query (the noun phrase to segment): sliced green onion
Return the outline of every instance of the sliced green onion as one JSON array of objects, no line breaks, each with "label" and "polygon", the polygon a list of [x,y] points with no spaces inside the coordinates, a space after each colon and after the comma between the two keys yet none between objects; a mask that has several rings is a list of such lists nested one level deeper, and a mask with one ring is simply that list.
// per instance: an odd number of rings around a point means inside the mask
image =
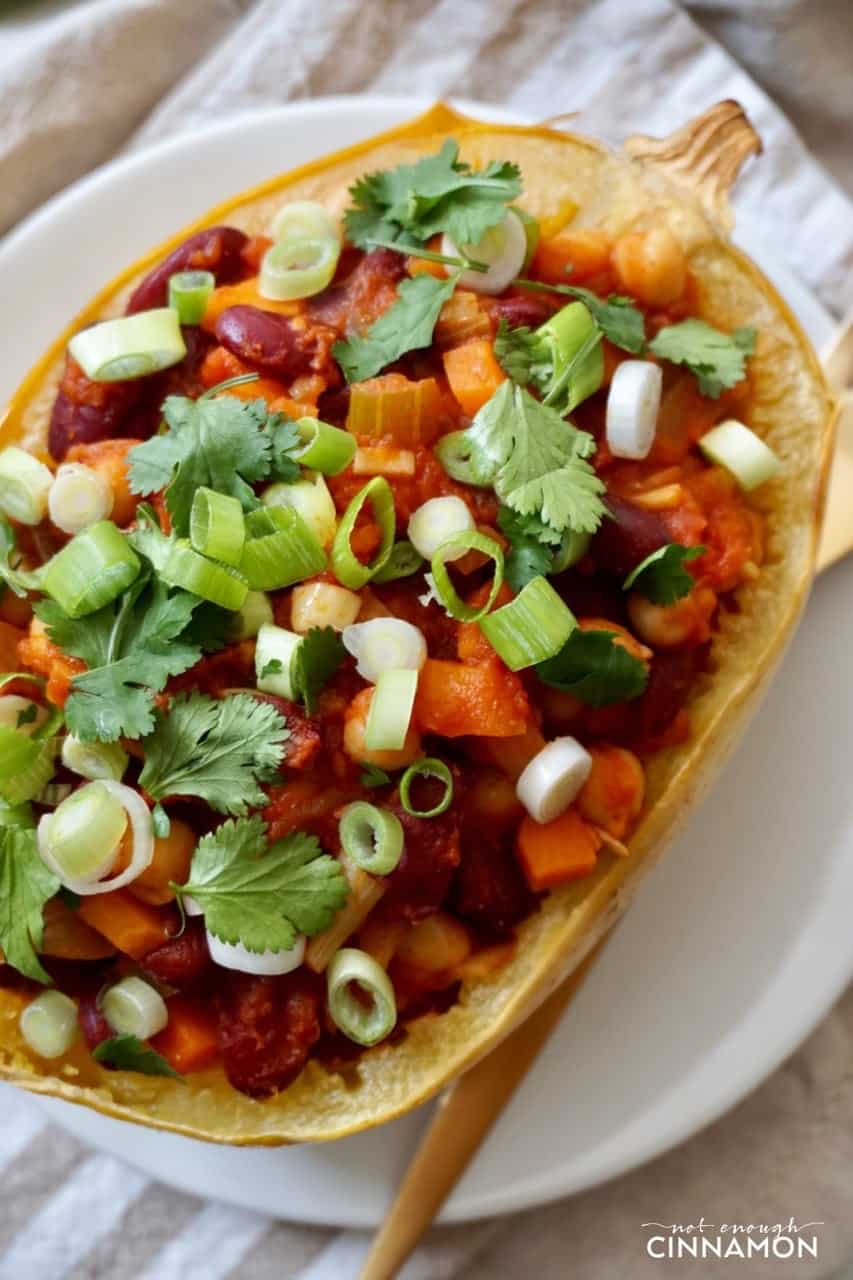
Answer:
[{"label": "sliced green onion", "polygon": [[32,808],[29,803],[15,804],[8,804],[0,798],[0,827],[11,827],[23,829],[33,829],[36,825]]},{"label": "sliced green onion", "polygon": [[127,827],[127,814],[119,799],[105,789],[100,780],[81,787],[70,795],[53,813],[42,819],[39,828],[40,837],[57,867],[56,873],[64,883],[83,880],[91,883],[98,880],[113,866],[119,845]]},{"label": "sliced green onion", "polygon": [[76,534],[110,515],[113,507],[113,491],[106,476],[92,468],[80,463],[66,463],[59,467],[49,494],[48,507],[51,520],[56,527],[69,534]]},{"label": "sliced green onion", "polygon": [[[400,802],[405,811],[414,817],[431,818],[446,812],[452,802],[454,793],[453,776],[448,766],[439,758],[425,757],[411,764],[401,777],[399,786]],[[417,777],[429,777],[437,779],[444,784],[445,790],[439,803],[429,810],[418,810],[411,802],[411,787]]]},{"label": "sliced green onion", "polygon": [[559,546],[554,553],[551,570],[549,572],[556,574],[560,573],[582,560],[587,554],[592,538],[591,533],[582,533],[572,530],[567,530],[563,535]]},{"label": "sliced green onion", "polygon": [[74,619],[96,611],[120,595],[137,578],[141,566],[138,558],[125,537],[112,521],[100,521],[77,535],[45,565],[42,579],[43,589]]},{"label": "sliced green onion", "polygon": [[177,312],[170,307],[163,307],[107,320],[77,333],[68,344],[68,351],[90,380],[107,382],[130,380],[158,372],[179,363],[186,356],[186,347],[181,331]]},{"label": "sliced green onion", "polygon": [[51,779],[54,773],[55,742],[51,739],[40,740],[7,726],[0,726],[0,796],[8,805],[18,805],[33,799]]},{"label": "sliced green onion", "polygon": [[347,806],[342,813],[339,825],[339,836],[343,852],[358,866],[372,875],[382,876],[390,874],[398,865],[403,852],[404,836],[402,825],[396,815],[367,802],[359,801]]},{"label": "sliced green onion", "polygon": [[305,472],[300,480],[293,483],[275,483],[261,493],[261,502],[268,507],[289,507],[297,511],[313,534],[320,546],[326,548],[332,543],[337,527],[337,514],[334,502],[323,475],[319,473]]},{"label": "sliced green onion", "polygon": [[170,276],[168,284],[168,305],[177,312],[179,324],[189,326],[198,325],[202,320],[210,295],[216,286],[216,280],[211,272],[203,270],[180,271]]},{"label": "sliced green onion", "polygon": [[39,1056],[46,1059],[59,1058],[70,1050],[78,1036],[77,1006],[70,997],[56,990],[48,990],[39,994],[22,1010],[19,1021],[20,1032],[27,1045]]},{"label": "sliced green onion", "polygon": [[517,671],[543,661],[559,652],[577,625],[574,616],[548,581],[542,576],[532,579],[510,603],[480,619],[479,624],[483,633],[510,670]]},{"label": "sliced green onion", "polygon": [[29,736],[34,734],[49,719],[49,712],[45,707],[21,695],[8,694],[0,696],[0,725],[15,729]]},{"label": "sliced green onion", "polygon": [[[135,880],[151,863],[154,850],[154,840],[152,814],[139,792],[111,778],[86,783],[60,804],[55,811],[42,817],[37,828],[38,851],[43,861],[68,889],[81,896],[97,895],[121,888]],[[102,878],[114,862],[129,820],[132,837],[130,859],[126,867],[107,879]]]},{"label": "sliced green onion", "polygon": [[[332,1020],[342,1033],[357,1044],[368,1046],[376,1044],[390,1033],[396,1023],[397,1013],[393,986],[385,970],[367,953],[355,948],[342,948],[334,955],[327,971],[328,1008]],[[351,983],[358,987],[361,998],[357,997],[350,989]],[[370,997],[369,1006],[364,997]]]},{"label": "sliced green onion", "polygon": [[297,697],[293,681],[297,653],[303,642],[302,636],[272,624],[263,624],[258,632],[255,654],[256,683],[259,690],[292,700]]},{"label": "sliced green onion", "polygon": [[161,577],[169,584],[183,589],[223,608],[235,611],[241,608],[245,601],[249,588],[245,577],[232,567],[216,563],[206,558],[194,549],[188,539],[179,539],[172,546],[161,570]]},{"label": "sliced green onion", "polygon": [[576,300],[560,310],[536,331],[550,349],[553,367],[552,382],[544,398],[544,404],[557,404],[562,414],[570,412],[603,385],[604,361],[601,343],[602,333],[588,308]]},{"label": "sliced green onion", "polygon": [[513,210],[521,222],[524,229],[527,247],[525,256],[521,270],[526,271],[529,267],[539,243],[541,233],[539,221],[525,210],[517,206],[511,206]]},{"label": "sliced green onion", "polygon": [[[456,535],[443,542],[432,557],[431,570],[435,591],[448,614],[458,620],[468,622],[479,621],[490,611],[503,582],[504,574],[504,557],[502,547],[492,538],[473,530]],[[463,554],[469,550],[476,550],[487,556],[494,562],[495,570],[488,598],[480,607],[469,606],[457,594],[446,567],[447,560],[457,560],[460,550]]]},{"label": "sliced green onion", "polygon": [[744,491],[751,491],[777,474],[781,466],[780,460],[770,447],[746,425],[735,419],[730,419],[721,423],[703,436],[699,441],[699,448],[709,460],[720,465],[730,472]]},{"label": "sliced green onion", "polygon": [[251,512],[246,519],[247,538],[240,564],[240,571],[252,590],[273,590],[286,587],[322,572],[327,566],[326,556],[315,535],[295,508],[281,506],[268,506]]},{"label": "sliced green onion", "polygon": [[407,669],[385,670],[380,676],[373,691],[365,729],[365,745],[369,751],[384,750],[398,750],[403,747],[409,730],[418,682],[418,671]]},{"label": "sliced green onion", "polygon": [[[417,551],[427,559],[431,559],[439,547],[447,543],[456,536],[474,530],[474,520],[467,503],[453,494],[429,499],[414,511],[409,519],[407,531],[409,539]],[[467,551],[460,545],[454,554],[448,553],[446,559],[460,559]]]},{"label": "sliced green onion", "polygon": [[[372,479],[350,502],[338,526],[332,548],[332,568],[339,581],[345,586],[353,590],[361,589],[388,562],[394,542],[395,526],[395,511],[393,493],[388,481],[384,477],[378,476]],[[350,540],[358,517],[366,502],[370,503],[381,534],[381,544],[374,558],[366,565],[361,563],[352,551]]]},{"label": "sliced green onion", "polygon": [[268,597],[264,592],[250,590],[241,608],[229,619],[227,630],[229,640],[235,642],[255,637],[263,625],[272,623],[274,619],[273,609]]},{"label": "sliced green onion", "polygon": [[346,649],[356,660],[358,673],[369,682],[376,683],[385,670],[420,670],[427,658],[427,645],[423,633],[414,625],[400,618],[384,616],[370,619],[366,622],[347,625],[342,633],[342,640]]},{"label": "sliced green onion", "polygon": [[393,545],[391,552],[384,566],[374,574],[373,581],[380,584],[410,576],[418,571],[422,566],[424,562],[423,558],[408,540],[401,540]]},{"label": "sliced green onion", "polygon": [[466,430],[458,430],[444,435],[434,447],[434,452],[448,475],[459,482],[479,487],[486,487],[491,484],[494,474],[494,468],[487,471],[472,460],[470,437]]},{"label": "sliced green onion", "polygon": [[34,526],[40,523],[47,513],[49,493],[53,482],[53,475],[49,468],[28,452],[15,446],[10,446],[0,451],[0,512],[24,525]]},{"label": "sliced green onion", "polygon": [[61,751],[61,760],[63,765],[72,772],[91,781],[105,779],[120,781],[129,764],[129,757],[120,743],[83,742],[72,734],[67,734],[63,741]]},{"label": "sliced green onion", "polygon": [[120,1035],[132,1035],[141,1040],[147,1040],[165,1028],[168,1022],[168,1011],[165,1001],[154,987],[137,976],[133,975],[125,978],[107,990],[103,995],[100,1002],[101,1011],[112,1029]]},{"label": "sliced green onion", "polygon": [[348,432],[312,417],[305,417],[298,420],[296,424],[304,446],[293,456],[300,464],[313,470],[328,475],[335,476],[344,470],[352,461],[358,446],[355,437]]},{"label": "sliced green onion", "polygon": [[323,204],[316,201],[290,201],[278,210],[271,223],[271,234],[274,240],[278,240],[319,237],[324,238],[329,237],[341,240],[340,226]]},{"label": "sliced green onion", "polygon": [[196,551],[212,559],[234,566],[240,564],[245,538],[245,529],[243,509],[239,500],[231,496],[218,493],[206,487],[199,487],[195,493],[190,514],[190,540]]},{"label": "sliced green onion", "polygon": [[486,229],[476,243],[457,244],[446,232],[442,237],[441,252],[447,255],[458,254],[464,258],[476,259],[487,266],[487,272],[465,271],[458,276],[460,287],[488,294],[496,295],[502,292],[519,273],[525,260],[528,246],[526,231],[516,209],[509,208],[501,222]]},{"label": "sliced green onion", "polygon": [[262,297],[282,301],[308,298],[320,292],[328,286],[334,276],[342,246],[336,236],[316,237],[280,240],[267,250],[262,261],[259,275],[258,290]]}]

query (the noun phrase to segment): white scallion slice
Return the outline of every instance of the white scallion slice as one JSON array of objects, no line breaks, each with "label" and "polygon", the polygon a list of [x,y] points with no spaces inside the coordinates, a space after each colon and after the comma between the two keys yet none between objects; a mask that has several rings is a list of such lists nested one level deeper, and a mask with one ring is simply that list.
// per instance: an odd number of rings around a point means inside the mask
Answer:
[{"label": "white scallion slice", "polygon": [[[423,557],[430,560],[442,544],[454,536],[474,529],[475,523],[467,504],[457,496],[443,496],[429,499],[414,511],[408,523],[407,534],[410,542]],[[462,546],[444,558],[447,562],[462,558],[467,553],[468,547]]]},{"label": "white scallion slice", "polygon": [[571,805],[588,778],[592,765],[592,756],[573,738],[568,736],[553,740],[538,752],[529,762],[518,779],[516,787],[518,798],[535,821],[544,824],[556,819]]},{"label": "white scallion slice", "polygon": [[215,964],[225,968],[259,976],[276,976],[288,973],[300,967],[303,962],[306,942],[305,936],[300,934],[292,948],[286,950],[254,952],[239,943],[233,944],[222,941],[207,929],[207,940],[211,958]]},{"label": "white scallion slice", "polygon": [[[372,956],[356,948],[347,947],[339,950],[332,959],[327,972],[328,1009],[334,1023],[348,1038],[361,1045],[370,1046],[385,1038],[392,1030],[396,1022],[397,1014],[394,990],[388,975]],[[358,998],[352,993],[351,984],[358,987],[363,999]]]},{"label": "white scallion slice", "polygon": [[346,627],[342,634],[343,643],[350,654],[356,658],[358,674],[374,685],[385,671],[397,669],[419,671],[427,658],[427,643],[420,629],[402,619],[390,617],[380,617]]},{"label": "white scallion slice", "polygon": [[132,1035],[142,1040],[147,1040],[165,1028],[168,1022],[168,1012],[166,1004],[159,992],[150,984],[137,976],[133,975],[125,978],[107,990],[101,998],[101,1010],[106,1020],[118,1035]]},{"label": "white scallion slice", "polygon": [[258,290],[262,297],[272,300],[283,301],[301,299],[313,296],[327,287],[333,278],[340,254],[340,242],[336,237],[328,236],[279,240],[267,250],[262,261],[258,281]]},{"label": "white scallion slice", "polygon": [[110,515],[113,507],[113,492],[105,476],[92,468],[80,463],[66,463],[59,467],[49,494],[48,507],[51,520],[56,527],[69,534],[76,534]]},{"label": "white scallion slice", "polygon": [[735,478],[742,489],[746,491],[753,490],[777,474],[781,466],[780,460],[770,447],[746,425],[735,419],[730,419],[721,423],[703,436],[699,442],[699,448],[709,460],[727,469]]},{"label": "white scallion slice", "polygon": [[647,457],[654,442],[662,388],[662,372],[659,366],[645,360],[626,360],[618,365],[611,380],[606,409],[606,440],[611,453],[616,457],[639,460]]},{"label": "white scallion slice", "polygon": [[[131,883],[150,865],[155,847],[151,812],[140,794],[122,783],[109,779],[100,779],[78,789],[53,812],[42,817],[37,830],[38,847],[41,858],[67,888],[81,896],[110,892]],[[113,864],[129,818],[132,840],[130,861],[124,870],[106,880],[101,878]]]},{"label": "white scallion slice", "polygon": [[273,217],[270,229],[270,234],[274,240],[309,238],[318,236],[335,238],[340,242],[342,237],[339,223],[322,204],[312,201],[291,201],[282,206]]},{"label": "white scallion slice", "polygon": [[[502,222],[488,229],[477,244],[459,246],[445,233],[442,238],[441,251],[444,255],[465,258],[487,264],[489,269],[485,273],[475,270],[463,271],[459,277],[459,287],[480,293],[494,295],[501,293],[513,279],[521,273],[528,247],[526,230],[520,216],[510,208]],[[456,270],[449,267],[448,271]]]},{"label": "white scallion slice", "polygon": [[291,700],[296,696],[293,684],[294,661],[303,638],[295,633],[272,624],[264,624],[258,631],[255,654],[256,683],[259,690]]},{"label": "white scallion slice", "polygon": [[47,513],[49,494],[54,478],[49,468],[29,453],[15,446],[10,446],[0,451],[0,512],[24,525],[34,526],[40,523]]},{"label": "white scallion slice", "polygon": [[373,691],[365,729],[365,746],[369,751],[402,750],[409,730],[418,682],[418,670],[396,670],[382,671]]},{"label": "white scallion slice", "polygon": [[39,1056],[45,1059],[54,1059],[62,1056],[71,1048],[78,1036],[77,1008],[75,1002],[68,996],[56,990],[46,990],[38,995],[22,1010],[19,1021],[21,1035],[29,1047]]},{"label": "white scallion slice", "polygon": [[120,781],[129,763],[129,758],[120,743],[83,742],[72,734],[68,734],[63,741],[61,751],[62,764],[71,771],[91,781],[109,779]]},{"label": "white scallion slice", "polygon": [[177,311],[169,306],[140,312],[104,321],[76,334],[68,344],[68,351],[91,380],[108,382],[130,380],[152,374],[179,363],[186,354],[186,346],[182,335]]},{"label": "white scallion slice", "polygon": [[271,485],[262,492],[261,501],[265,506],[291,508],[297,511],[316,538],[321,547],[327,548],[333,541],[337,527],[337,512],[323,474],[306,472],[300,480],[292,484],[278,483]]}]

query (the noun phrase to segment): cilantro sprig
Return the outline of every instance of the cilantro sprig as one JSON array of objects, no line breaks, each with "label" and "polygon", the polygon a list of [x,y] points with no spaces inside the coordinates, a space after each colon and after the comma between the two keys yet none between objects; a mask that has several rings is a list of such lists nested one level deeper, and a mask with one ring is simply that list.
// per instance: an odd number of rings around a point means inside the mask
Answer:
[{"label": "cilantro sprig", "polygon": [[314,627],[306,633],[295,654],[291,677],[294,691],[302,700],[309,716],[315,711],[319,694],[337,670],[346,657],[346,650],[339,634],[331,627],[320,628]]},{"label": "cilantro sprig", "polygon": [[684,566],[689,562],[702,556],[706,550],[704,546],[684,546],[675,542],[659,548],[638,564],[626,578],[623,584],[624,591],[634,588],[653,603],[664,606],[672,604],[689,593],[695,584],[695,579]]},{"label": "cilantro sprig", "polygon": [[649,344],[649,350],[659,357],[688,368],[697,378],[701,394],[717,400],[723,391],[735,385],[745,377],[747,358],[755,352],[756,331],[752,328],[741,328],[727,334],[696,318],[688,318],[680,323],[662,328]]},{"label": "cilantro sprig", "polygon": [[188,893],[204,910],[206,927],[219,939],[229,944],[240,944],[253,952],[289,949],[295,944],[298,932],[312,936],[325,930],[348,898],[348,882],[338,861],[323,853],[316,837],[296,831],[267,848],[267,827],[258,816],[227,821],[200,840],[193,857],[188,883],[175,887],[180,897]]},{"label": "cilantro sprig", "polygon": [[400,283],[396,299],[363,335],[357,335],[334,344],[333,353],[349,384],[369,379],[409,351],[428,347],[432,342],[434,328],[443,305],[452,296],[458,273],[443,280],[426,274],[417,275]]},{"label": "cilantro sprig", "polygon": [[447,232],[457,245],[478,243],[486,231],[502,221],[508,203],[521,193],[521,175],[517,166],[509,162],[494,161],[481,171],[474,171],[470,165],[460,160],[458,142],[448,138],[438,153],[424,157],[413,165],[405,165],[361,177],[349,190],[354,204],[344,215],[347,237],[358,247],[366,249],[378,241],[390,241],[414,247],[424,244],[437,232]]},{"label": "cilantro sprig", "polygon": [[131,1071],[142,1074],[173,1078],[183,1082],[185,1078],[174,1069],[162,1055],[133,1035],[123,1034],[104,1040],[91,1052],[94,1059],[104,1065],[116,1069]]},{"label": "cilantro sprig", "polygon": [[59,880],[45,865],[38,853],[35,830],[1,826],[0,831],[0,947],[6,962],[25,976],[43,984],[51,984],[51,979],[40,963],[37,952],[43,941],[43,907],[56,894],[61,886]]},{"label": "cilantro sprig", "polygon": [[555,656],[535,666],[536,674],[543,683],[570,694],[589,706],[601,707],[635,698],[642,694],[648,681],[648,668],[645,662],[628,652],[615,633],[605,630],[585,631],[578,627],[574,629],[564,646]]},{"label": "cilantro sprig", "polygon": [[247,694],[235,694],[217,700],[196,692],[175,697],[167,714],[159,714],[154,732],[144,740],[145,763],[140,776],[140,785],[156,802],[178,795],[199,797],[220,813],[240,815],[267,802],[259,783],[272,780],[281,762],[289,732],[284,718],[274,707]]},{"label": "cilantro sprig", "polygon": [[505,554],[504,565],[505,578],[512,590],[517,593],[535,577],[547,575],[552,570],[554,547],[547,545],[557,539],[558,535],[535,516],[522,516],[507,507],[500,507],[498,514],[498,525],[509,541],[511,549]]},{"label": "cilantro sprig", "polygon": [[494,489],[501,502],[521,516],[535,516],[554,533],[556,542],[565,530],[595,532],[605,512],[602,496],[606,488],[587,459],[595,452],[594,437],[564,421],[557,411],[540,403],[528,391],[506,380],[478,412],[466,433],[473,467]]}]

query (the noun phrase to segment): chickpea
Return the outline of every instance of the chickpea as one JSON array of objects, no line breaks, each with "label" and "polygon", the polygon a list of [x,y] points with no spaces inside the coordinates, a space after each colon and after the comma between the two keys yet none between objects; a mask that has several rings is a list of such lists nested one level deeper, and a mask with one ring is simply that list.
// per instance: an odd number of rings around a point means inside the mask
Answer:
[{"label": "chickpea", "polygon": [[620,747],[604,745],[587,747],[593,761],[591,772],[578,797],[577,804],[583,818],[608,832],[617,839],[622,839],[633,825],[641,810],[645,792],[645,776],[642,764],[632,752]]},{"label": "chickpea", "polygon": [[716,595],[709,587],[698,587],[671,605],[656,605],[638,592],[632,592],[628,598],[628,613],[633,627],[642,638],[655,648],[666,649],[701,643],[708,638],[710,619],[716,607]]},{"label": "chickpea", "polygon": [[404,935],[395,953],[403,963],[428,972],[441,972],[455,967],[468,957],[472,949],[471,937],[462,923],[445,912],[439,911],[415,925]]},{"label": "chickpea", "polygon": [[656,307],[669,305],[681,296],[686,285],[687,269],[686,256],[677,238],[668,227],[662,226],[643,232],[632,232],[620,237],[613,250],[612,263],[622,287],[643,304]]},{"label": "chickpea", "polygon": [[421,734],[410,724],[402,749],[397,750],[369,750],[365,744],[365,734],[368,715],[373,693],[373,688],[365,688],[353,699],[346,711],[343,744],[345,752],[353,762],[371,764],[387,770],[394,770],[406,767],[421,755]]}]

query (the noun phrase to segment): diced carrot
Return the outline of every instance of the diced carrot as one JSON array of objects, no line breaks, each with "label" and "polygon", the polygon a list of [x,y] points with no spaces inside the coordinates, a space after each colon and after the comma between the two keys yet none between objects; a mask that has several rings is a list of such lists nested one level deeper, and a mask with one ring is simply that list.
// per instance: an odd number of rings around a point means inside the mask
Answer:
[{"label": "diced carrot", "polygon": [[[495,659],[495,651],[483,633],[478,623],[460,623],[457,632],[457,654],[460,660],[468,662],[481,662]],[[471,607],[478,608],[485,603],[492,585],[487,582],[475,590],[466,601]],[[512,600],[513,594],[507,583],[503,582],[497,594],[492,609],[501,608]]]},{"label": "diced carrot", "polygon": [[40,950],[43,954],[64,959],[84,961],[102,959],[114,954],[115,948],[109,941],[79,918],[79,914],[66,905],[60,898],[56,897],[47,902],[43,910],[44,932]]},{"label": "diced carrot", "polygon": [[0,621],[0,670],[7,672],[12,672],[18,669],[20,662],[18,647],[19,643],[25,640],[26,633],[18,627],[4,621]]},{"label": "diced carrot", "polygon": [[575,284],[589,279],[606,270],[610,264],[611,238],[603,231],[590,228],[569,232],[563,232],[555,236],[541,239],[531,264],[530,275],[549,283]]},{"label": "diced carrot", "polygon": [[442,358],[450,389],[465,414],[471,417],[488,401],[506,377],[496,358],[492,344],[488,339],[476,339],[445,351]]},{"label": "diced carrot", "polygon": [[128,453],[141,442],[137,439],[110,439],[72,446],[67,453],[67,461],[82,463],[102,475],[112,490],[113,502],[110,519],[120,526],[128,525],[134,518],[140,497],[130,491]]},{"label": "diced carrot", "polygon": [[304,417],[318,417],[318,409],[316,405],[308,402],[298,401],[288,396],[279,396],[269,400],[270,411],[283,413],[288,417],[296,419]]},{"label": "diced carrot", "polygon": [[220,286],[210,294],[200,326],[208,332],[214,332],[217,319],[228,308],[238,305],[247,305],[288,316],[298,315],[305,308],[301,301],[277,301],[263,297],[258,290],[258,277],[253,277],[237,284]]},{"label": "diced carrot", "polygon": [[589,875],[595,870],[597,852],[601,845],[601,838],[593,827],[583,821],[575,809],[571,808],[550,823],[540,824],[528,815],[522,822],[517,833],[516,853],[529,885],[534,892],[540,892],[567,881]]},{"label": "diced carrot", "polygon": [[415,472],[415,455],[413,451],[387,445],[376,445],[358,447],[352,463],[352,470],[354,475],[413,476]]},{"label": "diced carrot", "polygon": [[166,1028],[151,1039],[151,1046],[167,1060],[174,1070],[186,1074],[203,1069],[213,1063],[219,1055],[219,1048],[215,1018],[212,1010],[182,995],[174,995],[167,1002],[169,1020]]},{"label": "diced carrot", "polygon": [[517,780],[529,761],[546,745],[544,736],[536,723],[531,721],[522,734],[505,738],[482,738],[471,744],[478,755],[482,754],[513,781]]},{"label": "diced carrot", "polygon": [[269,236],[257,235],[249,238],[242,248],[240,255],[248,268],[256,273],[259,272],[262,260],[268,249],[272,247],[274,242]]},{"label": "diced carrot", "polygon": [[470,735],[503,738],[523,734],[530,718],[530,707],[524,688],[519,678],[506,670],[498,660],[473,664],[428,658],[420,672],[414,718],[425,731],[451,737]]},{"label": "diced carrot", "polygon": [[199,379],[204,387],[210,388],[228,379],[250,371],[250,367],[223,346],[219,345],[212,348],[205,356],[199,371]]},{"label": "diced carrot", "polygon": [[[141,901],[153,906],[160,906],[174,900],[175,895],[170,886],[170,882],[181,884],[188,880],[192,858],[197,842],[197,834],[186,824],[179,819],[171,818],[169,836],[155,838],[152,862],[128,887],[128,891]],[[126,833],[119,854],[119,858],[113,868],[114,872],[121,870],[125,858],[129,858],[130,836]]]},{"label": "diced carrot", "polygon": [[253,401],[260,398],[267,401],[270,406],[286,398],[284,385],[274,379],[261,377],[252,382],[232,386],[224,390],[221,394],[244,401]]},{"label": "diced carrot", "polygon": [[174,919],[172,915],[143,903],[124,890],[118,890],[84,897],[78,910],[79,917],[111,942],[118,950],[134,959],[140,959],[169,939]]}]

